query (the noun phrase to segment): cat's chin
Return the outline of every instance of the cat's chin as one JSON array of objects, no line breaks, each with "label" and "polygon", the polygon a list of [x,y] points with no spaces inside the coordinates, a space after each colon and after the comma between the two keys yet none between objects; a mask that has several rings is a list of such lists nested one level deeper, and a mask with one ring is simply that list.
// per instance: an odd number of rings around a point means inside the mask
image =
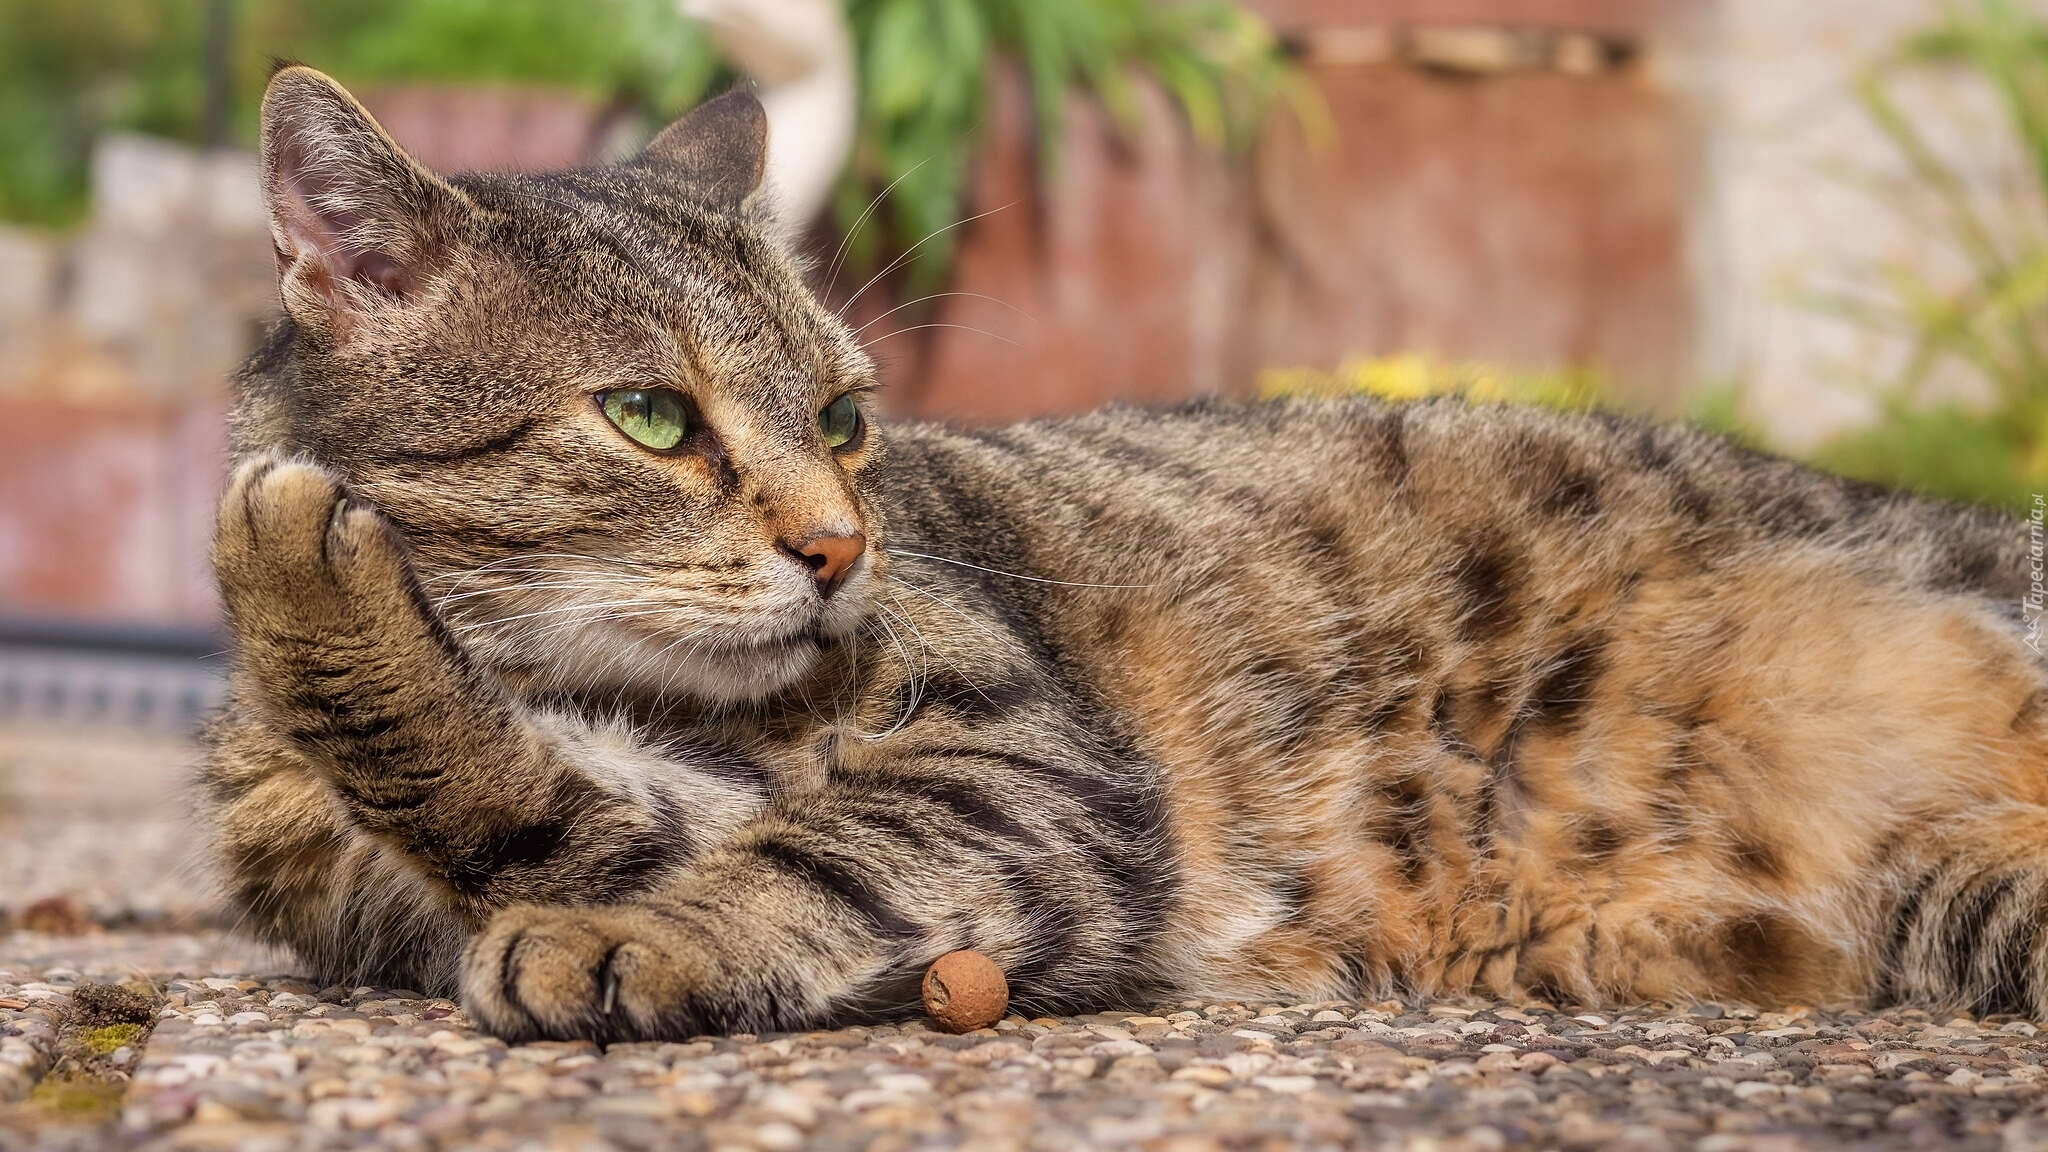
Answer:
[{"label": "cat's chin", "polygon": [[822,652],[849,636],[856,629],[829,619],[747,644],[678,645],[659,636],[602,624],[552,638],[544,669],[523,666],[514,678],[540,685],[653,697],[686,698],[714,705],[741,704],[768,698],[798,682],[814,668]]},{"label": "cat's chin", "polygon": [[[460,633],[471,654],[509,680],[542,692],[565,691],[732,705],[763,700],[793,686],[813,670],[823,652],[854,637],[875,609],[868,595],[871,580],[859,570],[836,595],[821,603],[807,578],[793,584],[779,605],[759,606],[716,625],[691,625],[651,612],[628,612],[567,627],[549,622],[536,629],[516,631],[473,624]],[[523,603],[507,620],[543,617],[562,608],[536,609]]]},{"label": "cat's chin", "polygon": [[743,703],[766,698],[796,683],[811,670],[828,641],[815,631],[747,648],[697,653],[691,658],[693,681],[685,687],[681,677],[665,691],[692,696],[713,703]]}]

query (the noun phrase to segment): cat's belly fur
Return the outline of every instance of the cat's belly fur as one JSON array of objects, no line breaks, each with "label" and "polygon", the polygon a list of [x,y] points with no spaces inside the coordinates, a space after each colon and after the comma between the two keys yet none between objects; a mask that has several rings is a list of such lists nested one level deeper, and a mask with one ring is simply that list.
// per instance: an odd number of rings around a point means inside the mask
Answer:
[{"label": "cat's belly fur", "polygon": [[[1995,942],[1916,928],[1927,891],[1964,898],[1957,860],[2037,865],[2047,838],[2041,663],[2014,625],[2024,574],[2022,525],[1849,487],[1685,433],[1504,412],[1363,407],[1160,419],[1135,415],[908,444],[907,547],[1072,583],[1019,585],[1020,608],[1042,619],[1066,673],[1108,702],[1160,774],[1179,888],[1149,961],[1163,983],[1195,992],[1346,996],[1364,989],[1545,991],[1587,1001],[1703,994],[1822,1001],[1914,989],[1885,973],[1911,951],[1935,968]],[[970,494],[974,517],[931,516],[951,490]]]}]

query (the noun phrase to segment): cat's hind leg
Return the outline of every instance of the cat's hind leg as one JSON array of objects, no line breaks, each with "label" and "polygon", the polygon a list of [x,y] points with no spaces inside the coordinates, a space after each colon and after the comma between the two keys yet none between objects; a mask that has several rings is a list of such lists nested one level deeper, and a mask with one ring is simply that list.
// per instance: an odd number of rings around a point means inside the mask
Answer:
[{"label": "cat's hind leg", "polygon": [[1884,842],[1876,860],[1884,884],[1877,925],[1874,987],[1879,1004],[1924,1004],[1979,1014],[2010,1013],[2037,1019],[2048,1017],[2048,841],[2048,808],[2012,803],[1920,827]]}]

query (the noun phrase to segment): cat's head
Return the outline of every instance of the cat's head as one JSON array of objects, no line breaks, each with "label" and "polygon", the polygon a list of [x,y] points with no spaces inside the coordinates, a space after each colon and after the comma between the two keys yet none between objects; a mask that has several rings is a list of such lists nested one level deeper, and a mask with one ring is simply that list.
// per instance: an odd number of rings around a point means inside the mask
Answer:
[{"label": "cat's head", "polygon": [[761,697],[801,677],[825,647],[850,637],[870,613],[883,554],[875,491],[881,447],[869,420],[874,368],[849,329],[815,299],[771,237],[760,201],[767,123],[758,101],[741,91],[707,102],[618,165],[540,176],[437,176],[410,158],[343,89],[321,73],[294,65],[273,76],[262,107],[262,177],[277,255],[285,322],[244,374],[235,427],[238,452],[281,446],[333,466],[406,533],[426,592],[468,648],[491,666],[544,683],[600,688],[658,687],[719,702]]}]

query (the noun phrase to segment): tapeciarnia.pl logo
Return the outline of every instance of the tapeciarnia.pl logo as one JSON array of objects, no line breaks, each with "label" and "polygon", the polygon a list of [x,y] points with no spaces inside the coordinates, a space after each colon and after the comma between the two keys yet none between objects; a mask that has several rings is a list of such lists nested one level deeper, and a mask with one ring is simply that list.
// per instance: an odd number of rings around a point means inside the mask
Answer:
[{"label": "tapeciarnia.pl logo", "polygon": [[2048,606],[2048,587],[2044,587],[2044,572],[2048,572],[2048,543],[2044,543],[2044,520],[2048,520],[2048,500],[2041,494],[2034,494],[2031,498],[2029,518],[2029,550],[2030,590],[2023,603],[2023,614],[2027,627],[2025,642],[2037,655],[2041,654],[2042,614]]}]

